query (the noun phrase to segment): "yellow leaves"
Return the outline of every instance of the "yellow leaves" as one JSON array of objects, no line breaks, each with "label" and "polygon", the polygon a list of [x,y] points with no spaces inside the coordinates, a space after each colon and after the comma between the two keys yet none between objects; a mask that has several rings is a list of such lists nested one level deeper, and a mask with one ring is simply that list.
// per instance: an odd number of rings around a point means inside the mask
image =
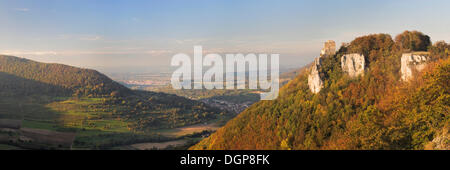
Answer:
[{"label": "yellow leaves", "polygon": [[321,105],[322,104],[318,104],[315,111],[315,114],[321,116],[325,116],[327,113],[327,109],[326,107]]},{"label": "yellow leaves", "polygon": [[285,139],[281,142],[280,146],[282,150],[291,150],[291,146],[290,148],[288,140],[287,138]]}]

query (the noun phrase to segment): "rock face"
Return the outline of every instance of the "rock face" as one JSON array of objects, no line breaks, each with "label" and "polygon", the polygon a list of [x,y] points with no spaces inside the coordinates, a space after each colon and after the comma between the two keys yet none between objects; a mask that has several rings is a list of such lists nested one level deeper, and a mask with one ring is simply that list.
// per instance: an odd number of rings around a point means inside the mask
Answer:
[{"label": "rock face", "polygon": [[310,89],[312,93],[319,93],[323,86],[323,82],[320,77],[319,70],[321,62],[321,57],[317,57],[319,58],[316,58],[311,68],[310,75],[309,73],[308,80],[308,84]]},{"label": "rock face", "polygon": [[347,54],[341,57],[341,64],[342,70],[346,73],[351,77],[356,77],[364,74],[365,64],[365,59],[363,55],[358,54],[354,53],[355,54]]},{"label": "rock face", "polygon": [[321,56],[330,55],[334,55],[336,52],[336,46],[335,41],[331,40],[327,40],[329,41],[325,42],[324,47],[321,51]]},{"label": "rock face", "polygon": [[324,57],[326,57],[334,55],[336,52],[336,46],[334,41],[332,40],[327,40],[329,41],[325,42],[324,47],[321,51],[320,56],[316,58],[313,64],[310,69],[310,73],[308,77],[308,84],[310,89],[312,93],[318,93],[323,87],[323,80],[321,79],[319,70],[321,66],[321,59]]},{"label": "rock face", "polygon": [[429,143],[425,146],[425,149],[430,150],[450,150],[450,135],[448,134],[448,130],[450,129],[444,127],[444,129],[442,129],[442,132],[437,134],[437,136]]},{"label": "rock face", "polygon": [[401,62],[401,78],[403,81],[407,81],[413,78],[413,72],[416,71],[420,71],[424,69],[426,65],[427,60],[427,56],[425,55],[416,54],[412,53],[405,53],[402,55]]}]

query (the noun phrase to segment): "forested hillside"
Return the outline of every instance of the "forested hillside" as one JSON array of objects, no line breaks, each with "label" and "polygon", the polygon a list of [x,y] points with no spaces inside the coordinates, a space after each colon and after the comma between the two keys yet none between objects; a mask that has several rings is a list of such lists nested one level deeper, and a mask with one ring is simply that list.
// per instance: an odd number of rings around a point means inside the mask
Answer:
[{"label": "forested hillside", "polygon": [[[1,83],[12,83],[21,85],[21,88],[13,94],[21,94],[22,91],[26,95],[36,93],[41,94],[42,90],[47,91],[51,90],[53,86],[58,86],[61,90],[65,90],[65,93],[59,93],[62,91],[56,91],[53,93],[46,93],[49,95],[61,96],[62,95],[87,96],[104,96],[109,95],[113,92],[117,93],[130,94],[131,90],[115,82],[104,75],[94,70],[86,69],[82,69],[61,64],[53,64],[41,63],[17,57],[0,55],[0,72],[4,75],[8,74],[11,76],[19,77],[26,80],[17,80],[17,82],[8,81],[4,81]],[[34,81],[37,83],[46,84],[50,85],[48,90],[47,87],[35,88],[33,83],[30,84],[30,81]],[[9,86],[3,88],[15,88]],[[24,86],[29,84],[29,87]]]},{"label": "forested hillside", "polygon": [[[322,58],[320,70],[320,77],[324,78],[323,88],[318,94],[313,94],[308,87],[308,77],[309,71],[305,70],[281,89],[279,97],[272,101],[261,101],[253,105],[216,132],[190,149],[420,149],[449,148],[448,130],[450,121],[449,117],[450,103],[450,58],[450,46],[444,42],[438,42],[432,45],[428,36],[416,31],[406,31],[394,39],[388,34],[376,34],[360,37],[349,43],[342,46],[335,55]],[[430,55],[426,68],[420,72],[410,81],[400,81],[401,58],[403,53],[421,51],[425,51]],[[366,68],[363,76],[351,78],[341,70],[341,56],[350,53],[358,53],[364,55],[366,63]]]}]

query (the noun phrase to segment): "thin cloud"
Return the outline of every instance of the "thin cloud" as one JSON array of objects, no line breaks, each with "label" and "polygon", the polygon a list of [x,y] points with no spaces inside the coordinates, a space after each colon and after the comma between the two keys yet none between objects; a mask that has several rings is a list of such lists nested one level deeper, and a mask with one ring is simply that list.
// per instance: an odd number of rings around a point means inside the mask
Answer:
[{"label": "thin cloud", "polygon": [[31,10],[27,8],[26,8],[15,8],[12,10],[22,12],[27,12]]},{"label": "thin cloud", "polygon": [[141,20],[141,19],[134,17],[130,19],[134,22],[140,22]]},{"label": "thin cloud", "polygon": [[102,37],[100,36],[83,36],[85,37],[81,37],[80,40],[89,41],[96,41],[102,39]]},{"label": "thin cloud", "polygon": [[173,51],[169,50],[149,50],[151,51],[147,51],[146,54],[161,56],[170,54],[174,53]]},{"label": "thin cloud", "polygon": [[53,56],[58,55],[58,52],[54,51],[11,51],[8,50],[4,51],[0,51],[0,54],[8,55],[19,56],[31,55],[34,56],[45,56],[49,55]]},{"label": "thin cloud", "polygon": [[93,41],[102,40],[103,38],[102,36],[98,35],[86,35],[70,34],[61,34],[63,35],[59,35],[58,34],[57,39],[69,40],[68,39],[76,40],[87,41]]},{"label": "thin cloud", "polygon": [[145,54],[155,56],[163,56],[168,55],[173,53],[172,51],[168,50],[138,50],[122,49],[119,49],[115,50],[103,50],[81,51],[22,51],[18,50],[16,51],[10,50],[0,51],[0,54],[18,56],[67,56],[86,55],[128,55]]},{"label": "thin cloud", "polygon": [[174,41],[176,42],[174,43],[179,44],[199,44],[207,42],[207,39],[178,39]]}]

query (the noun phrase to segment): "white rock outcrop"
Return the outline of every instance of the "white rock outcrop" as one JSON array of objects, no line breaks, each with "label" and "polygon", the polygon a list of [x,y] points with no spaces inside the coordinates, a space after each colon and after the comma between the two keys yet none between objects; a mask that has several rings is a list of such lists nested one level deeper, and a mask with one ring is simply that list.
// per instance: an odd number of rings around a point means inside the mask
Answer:
[{"label": "white rock outcrop", "polygon": [[356,54],[358,53],[355,53],[351,54],[347,54],[341,57],[341,66],[342,70],[346,73],[351,77],[356,77],[364,74],[365,64],[365,60],[364,55]]},{"label": "white rock outcrop", "polygon": [[310,75],[309,73],[308,80],[308,84],[310,89],[312,93],[316,93],[320,92],[320,91],[323,87],[323,82],[320,77],[319,69],[321,64],[321,57],[317,57],[319,58],[316,58],[311,68]]},{"label": "white rock outcrop", "polygon": [[450,150],[450,136],[448,132],[450,128],[444,127],[441,132],[438,131],[435,138],[428,144],[425,147],[426,150]]},{"label": "white rock outcrop", "polygon": [[401,62],[401,78],[403,81],[407,81],[413,78],[413,72],[416,71],[420,71],[424,69],[427,63],[426,64],[427,60],[428,60],[426,55],[422,55],[411,53],[405,53],[402,55]]},{"label": "white rock outcrop", "polygon": [[323,87],[323,80],[321,79],[319,70],[321,66],[321,62],[322,58],[331,56],[335,54],[336,52],[336,46],[335,41],[331,40],[329,40],[324,43],[324,47],[321,51],[320,56],[315,59],[313,64],[310,69],[310,73],[308,77],[308,84],[310,89],[312,93],[318,93]]}]

